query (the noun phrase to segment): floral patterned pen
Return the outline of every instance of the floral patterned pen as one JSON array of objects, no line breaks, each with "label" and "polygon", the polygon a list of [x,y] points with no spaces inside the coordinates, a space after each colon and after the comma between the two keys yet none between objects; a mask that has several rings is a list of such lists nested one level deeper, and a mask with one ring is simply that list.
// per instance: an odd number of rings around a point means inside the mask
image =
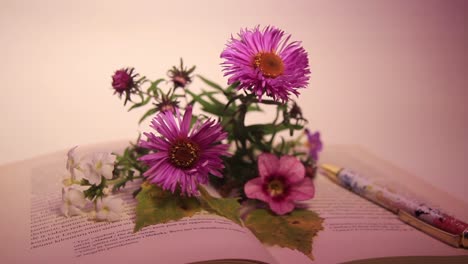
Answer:
[{"label": "floral patterned pen", "polygon": [[376,185],[368,179],[350,170],[327,164],[320,165],[321,173],[339,185],[389,210],[398,215],[401,220],[434,237],[452,246],[468,248],[468,224],[436,209],[430,207],[425,204],[391,191],[387,188]]}]

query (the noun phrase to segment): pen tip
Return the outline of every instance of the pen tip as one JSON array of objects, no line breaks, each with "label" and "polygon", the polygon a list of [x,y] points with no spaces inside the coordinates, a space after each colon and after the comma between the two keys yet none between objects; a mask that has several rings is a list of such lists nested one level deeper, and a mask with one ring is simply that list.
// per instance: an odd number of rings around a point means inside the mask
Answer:
[{"label": "pen tip", "polygon": [[342,168],[339,167],[334,165],[328,164],[322,164],[319,166],[321,171],[326,174],[337,175],[340,171]]}]

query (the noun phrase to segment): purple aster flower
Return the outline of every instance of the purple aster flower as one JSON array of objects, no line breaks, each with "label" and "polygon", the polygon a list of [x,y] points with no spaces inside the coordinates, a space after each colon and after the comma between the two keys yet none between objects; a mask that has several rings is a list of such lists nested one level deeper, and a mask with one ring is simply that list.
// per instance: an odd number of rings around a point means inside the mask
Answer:
[{"label": "purple aster flower", "polygon": [[244,190],[248,198],[261,200],[269,204],[270,209],[277,214],[282,215],[287,213],[293,210],[295,206],[295,201],[301,201],[313,198],[315,190],[314,185],[311,179],[305,177],[305,169],[303,164],[294,156],[282,156],[279,160],[275,155],[268,153],[262,153],[258,158],[258,167],[259,177],[249,181],[244,185]]},{"label": "purple aster flower", "polygon": [[141,140],[139,146],[155,151],[154,152],[141,157],[140,160],[147,164],[150,168],[143,174],[150,182],[158,185],[167,190],[175,191],[177,186],[180,186],[181,192],[189,196],[198,194],[197,185],[207,183],[208,175],[211,174],[218,177],[223,177],[220,171],[224,166],[221,156],[228,156],[228,144],[221,144],[220,141],[227,138],[227,133],[223,131],[221,125],[213,120],[208,120],[203,123],[199,121],[191,128],[190,126],[192,118],[192,107],[188,106],[182,118],[177,108],[175,113],[168,111],[160,112],[152,121],[151,127],[155,129],[161,136],[157,136],[152,133],[144,133],[147,137],[147,141]]},{"label": "purple aster flower", "polygon": [[289,42],[290,35],[285,36],[285,34],[282,30],[269,26],[260,31],[258,26],[252,30],[247,29],[243,30],[238,34],[239,39],[232,37],[226,48],[221,54],[221,58],[226,59],[222,64],[225,76],[229,76],[228,84],[239,82],[238,89],[244,89],[250,91],[256,95],[260,100],[264,94],[271,97],[276,101],[287,101],[291,93],[297,96],[299,93],[297,89],[307,87],[310,73],[307,54],[298,41]]},{"label": "purple aster flower", "polygon": [[305,132],[307,136],[309,149],[309,154],[311,158],[315,161],[319,160],[318,159],[318,153],[322,150],[323,146],[323,145],[320,139],[320,134],[318,131],[312,134],[308,129],[305,129]]}]

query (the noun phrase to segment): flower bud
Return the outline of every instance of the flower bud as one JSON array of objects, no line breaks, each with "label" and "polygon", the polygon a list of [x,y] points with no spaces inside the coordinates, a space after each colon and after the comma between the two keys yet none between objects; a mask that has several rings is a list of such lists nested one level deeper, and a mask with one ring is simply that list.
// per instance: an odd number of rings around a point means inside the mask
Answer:
[{"label": "flower bud", "polygon": [[179,107],[178,104],[180,103],[176,100],[173,100],[168,97],[169,96],[163,95],[162,96],[158,104],[156,104],[158,111],[163,112],[167,112],[176,113],[176,109],[180,108]]},{"label": "flower bud", "polygon": [[303,117],[302,111],[300,107],[298,106],[296,102],[293,102],[292,106],[289,113],[290,116],[295,119],[302,119]]},{"label": "flower bud", "polygon": [[121,94],[126,91],[130,91],[134,86],[134,82],[132,74],[134,69],[132,68],[128,68],[124,69],[121,69],[116,71],[112,77],[112,86],[115,91],[116,92],[120,94]]},{"label": "flower bud", "polygon": [[168,75],[171,80],[173,83],[175,88],[181,87],[182,88],[186,87],[192,80],[192,76],[190,76],[193,72],[195,70],[195,66],[192,66],[189,70],[185,67],[184,67],[182,59],[181,59],[179,68],[178,68],[174,66],[170,71],[169,69]]}]

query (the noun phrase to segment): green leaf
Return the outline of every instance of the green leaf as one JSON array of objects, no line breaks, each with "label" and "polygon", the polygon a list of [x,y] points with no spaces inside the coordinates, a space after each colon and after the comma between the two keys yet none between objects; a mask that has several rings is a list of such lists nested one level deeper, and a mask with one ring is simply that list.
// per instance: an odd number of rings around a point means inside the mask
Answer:
[{"label": "green leaf", "polygon": [[152,108],[148,110],[140,119],[138,123],[140,124],[148,117],[156,113],[159,110],[156,108]]},{"label": "green leaf", "polygon": [[[89,200],[93,200],[96,198],[104,196],[104,189],[107,185],[107,180],[102,175],[101,177],[101,183],[98,185],[92,184],[87,190],[83,191],[85,198],[88,198]],[[88,180],[84,179],[83,179],[81,183],[81,185],[88,185],[90,184]]]},{"label": "green leaf", "polygon": [[156,99],[158,96],[158,87],[159,83],[163,82],[165,80],[163,79],[159,79],[155,81],[151,83],[152,84],[148,87],[147,91],[149,94],[153,93],[153,95]]},{"label": "green leaf", "polygon": [[159,79],[151,83],[151,87],[158,87],[159,83],[163,82],[165,80],[161,78],[162,79]]},{"label": "green leaf", "polygon": [[225,104],[216,99],[212,94],[207,94],[207,96],[214,104],[219,105],[223,107],[224,107]]},{"label": "green leaf", "polygon": [[184,217],[190,217],[201,210],[200,202],[194,197],[188,197],[166,191],[155,185],[144,182],[141,187],[141,191],[136,196],[138,203],[136,207],[136,217],[134,231],[135,233],[144,227],[151,225],[165,223],[172,221],[178,220]]},{"label": "green leaf", "polygon": [[316,213],[308,210],[300,209],[295,210],[284,216],[276,215],[269,211],[264,209],[257,209],[248,214],[244,222],[246,226],[250,229],[261,242],[267,245],[276,245],[300,251],[313,260],[312,249],[312,241],[319,231],[323,229],[322,225],[323,221]]},{"label": "green leaf", "polygon": [[259,131],[263,132],[265,136],[266,135],[271,134],[279,132],[283,130],[290,129],[299,130],[303,129],[303,126],[294,124],[285,124],[283,123],[279,125],[269,124],[263,124],[251,125],[246,127],[247,130],[253,133]]},{"label": "green leaf", "polygon": [[196,68],[195,64],[194,66],[192,66],[188,71],[187,69],[186,73],[189,74],[193,73]]},{"label": "green leaf", "polygon": [[240,82],[236,82],[232,84],[226,88],[225,94],[227,94],[231,93],[239,86]]},{"label": "green leaf", "polygon": [[130,111],[136,108],[141,107],[145,105],[150,101],[151,97],[148,97],[139,103],[134,104],[133,106],[128,109],[128,111]]},{"label": "green leaf", "polygon": [[203,208],[207,211],[224,217],[242,226],[242,224],[239,213],[241,207],[238,201],[234,198],[217,198],[213,197],[201,186],[198,187],[201,195],[199,198],[201,201]]},{"label": "green leaf", "polygon": [[249,105],[248,108],[248,112],[257,111],[263,112],[263,111],[258,104],[254,104],[256,105]]},{"label": "green leaf", "polygon": [[189,90],[186,90],[186,91],[193,99],[193,101],[200,103],[204,108],[206,104],[207,106],[209,103],[203,99],[202,99],[200,95],[197,95]]},{"label": "green leaf", "polygon": [[134,173],[134,171],[130,170],[126,176],[118,178],[114,184],[112,189],[114,192],[117,191],[122,188],[125,188],[127,182],[129,181],[133,181]]},{"label": "green leaf", "polygon": [[232,110],[233,109],[229,109],[225,110],[225,105],[219,102],[209,102],[201,97],[201,96],[197,95],[192,92],[188,90],[185,91],[192,97],[194,101],[201,104],[202,106],[203,111],[219,116],[227,116],[232,115],[234,114]]},{"label": "green leaf", "polygon": [[210,80],[207,79],[200,75],[197,75],[204,83],[222,92],[224,92],[224,89],[219,85]]}]

